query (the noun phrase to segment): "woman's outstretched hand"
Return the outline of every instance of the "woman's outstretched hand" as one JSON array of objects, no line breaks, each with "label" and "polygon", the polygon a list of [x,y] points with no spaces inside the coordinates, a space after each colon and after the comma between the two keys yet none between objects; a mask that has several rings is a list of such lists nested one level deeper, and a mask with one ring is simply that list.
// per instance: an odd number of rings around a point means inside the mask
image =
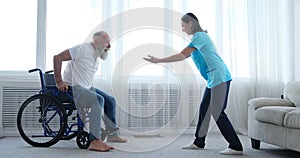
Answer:
[{"label": "woman's outstretched hand", "polygon": [[152,63],[158,63],[160,59],[152,56],[148,55],[148,58],[143,58],[143,59]]}]

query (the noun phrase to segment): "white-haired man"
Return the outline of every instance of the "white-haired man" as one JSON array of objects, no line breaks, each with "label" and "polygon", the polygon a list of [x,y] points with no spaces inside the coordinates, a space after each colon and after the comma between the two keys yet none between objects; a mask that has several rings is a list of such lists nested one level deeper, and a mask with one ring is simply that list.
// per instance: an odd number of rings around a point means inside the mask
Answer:
[{"label": "white-haired man", "polygon": [[[102,110],[104,107],[104,122],[107,130],[116,128],[116,103],[115,98],[108,94],[94,87],[93,86],[94,76],[97,70],[99,62],[99,57],[104,61],[107,57],[109,52],[110,46],[110,38],[108,34],[104,31],[100,31],[93,34],[93,41],[89,43],[84,43],[65,50],[62,52],[54,56],[53,60],[54,68],[54,74],[57,88],[61,91],[67,91],[70,85],[72,87],[73,95],[76,93],[75,100],[76,105],[78,109],[86,108],[90,108],[92,110],[89,112],[90,132],[90,139],[91,143],[88,149],[102,152],[107,151],[114,148],[101,141],[101,126]],[[127,142],[127,140],[122,138],[118,136],[118,132],[113,132],[107,136],[107,142]],[[62,61],[68,61],[68,62],[63,74],[62,78],[61,73]]]}]

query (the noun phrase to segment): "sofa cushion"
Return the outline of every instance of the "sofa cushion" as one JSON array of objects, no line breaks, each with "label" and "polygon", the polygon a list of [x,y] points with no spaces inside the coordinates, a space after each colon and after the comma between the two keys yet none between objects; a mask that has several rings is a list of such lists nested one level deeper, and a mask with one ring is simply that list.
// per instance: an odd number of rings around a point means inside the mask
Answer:
[{"label": "sofa cushion", "polygon": [[286,99],[288,99],[296,105],[294,106],[300,107],[300,94],[299,96],[300,88],[300,81],[290,81],[292,82],[288,82],[285,87],[284,91],[284,95]]},{"label": "sofa cushion", "polygon": [[274,98],[263,97],[259,97],[257,98],[253,98],[248,101],[248,104],[252,106],[254,106],[255,109],[260,108],[264,106],[293,106],[294,108],[294,104],[288,99]]},{"label": "sofa cushion", "polygon": [[258,121],[260,121],[275,124],[281,126],[283,126],[284,118],[287,113],[296,109],[295,107],[291,107],[275,106],[266,106],[264,107],[258,108],[255,112],[255,119]]},{"label": "sofa cushion", "polygon": [[300,108],[297,108],[297,109],[287,113],[284,119],[284,126],[290,128],[300,128]]}]

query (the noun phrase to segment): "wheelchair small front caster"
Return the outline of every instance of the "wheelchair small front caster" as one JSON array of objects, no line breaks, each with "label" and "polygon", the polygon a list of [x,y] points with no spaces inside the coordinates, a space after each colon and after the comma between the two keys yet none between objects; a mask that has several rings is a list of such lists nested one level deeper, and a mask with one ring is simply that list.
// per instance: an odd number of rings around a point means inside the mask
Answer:
[{"label": "wheelchair small front caster", "polygon": [[77,144],[80,149],[86,149],[88,148],[90,144],[89,137],[89,133],[85,131],[81,131],[83,132],[79,132],[77,136],[76,141]]}]

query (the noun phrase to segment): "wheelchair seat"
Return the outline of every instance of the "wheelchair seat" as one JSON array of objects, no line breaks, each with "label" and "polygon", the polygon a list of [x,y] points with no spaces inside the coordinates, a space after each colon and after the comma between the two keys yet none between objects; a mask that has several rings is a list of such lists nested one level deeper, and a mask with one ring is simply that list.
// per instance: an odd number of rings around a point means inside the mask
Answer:
[{"label": "wheelchair seat", "polygon": [[73,103],[75,106],[73,98],[72,88],[70,85],[67,92],[66,93],[62,93],[58,91],[54,77],[53,71],[52,70],[44,73],[45,88],[48,89],[44,92],[51,94],[56,93],[58,94],[54,94],[58,99],[59,100],[63,103]]}]

